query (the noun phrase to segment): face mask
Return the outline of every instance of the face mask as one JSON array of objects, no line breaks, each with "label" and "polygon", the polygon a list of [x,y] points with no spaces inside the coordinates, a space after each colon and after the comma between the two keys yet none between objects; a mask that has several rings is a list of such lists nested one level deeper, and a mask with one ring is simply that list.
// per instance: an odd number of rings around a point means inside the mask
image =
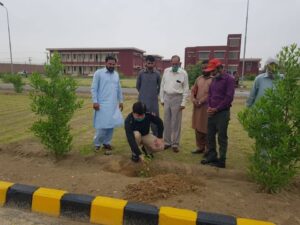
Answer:
[{"label": "face mask", "polygon": [[136,120],[134,121],[141,122],[146,118],[144,117],[142,118],[133,118]]},{"label": "face mask", "polygon": [[106,67],[109,72],[112,73],[114,72],[114,68],[112,67]]},{"label": "face mask", "polygon": [[172,72],[178,72],[179,66],[172,66]]}]

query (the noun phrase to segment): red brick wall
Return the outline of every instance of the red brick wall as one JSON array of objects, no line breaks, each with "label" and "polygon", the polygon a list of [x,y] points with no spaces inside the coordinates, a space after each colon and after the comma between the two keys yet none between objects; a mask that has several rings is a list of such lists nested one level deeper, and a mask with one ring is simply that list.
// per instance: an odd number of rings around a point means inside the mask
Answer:
[{"label": "red brick wall", "polygon": [[[31,65],[27,64],[13,64],[13,69],[15,74],[16,73],[26,70],[28,74],[29,73],[36,72],[42,73],[46,72],[44,70],[44,65],[40,65],[32,64]],[[0,63],[0,73],[10,73],[11,71],[11,64],[9,63]]]}]

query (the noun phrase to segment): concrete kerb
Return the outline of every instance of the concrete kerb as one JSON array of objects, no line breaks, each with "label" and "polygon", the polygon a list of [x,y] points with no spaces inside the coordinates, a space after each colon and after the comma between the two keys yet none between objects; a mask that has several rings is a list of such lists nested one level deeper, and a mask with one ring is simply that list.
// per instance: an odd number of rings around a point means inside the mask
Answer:
[{"label": "concrete kerb", "polygon": [[249,219],[204,212],[196,212],[191,210],[168,207],[157,207],[152,205],[127,201],[125,200],[106,197],[74,194],[61,190],[19,184],[15,184],[10,182],[0,181],[0,206],[7,207],[13,207],[25,209],[40,213],[58,217],[62,216],[71,218],[75,220],[105,225],[275,225],[274,223]]}]

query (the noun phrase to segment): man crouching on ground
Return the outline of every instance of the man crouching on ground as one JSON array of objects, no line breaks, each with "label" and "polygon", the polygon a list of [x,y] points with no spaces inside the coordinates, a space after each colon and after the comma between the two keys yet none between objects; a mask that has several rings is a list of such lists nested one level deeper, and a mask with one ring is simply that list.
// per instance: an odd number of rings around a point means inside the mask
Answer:
[{"label": "man crouching on ground", "polygon": [[[133,104],[132,111],[127,117],[125,121],[125,128],[127,139],[131,149],[132,153],[132,161],[137,162],[144,162],[144,157],[140,149],[141,148],[146,155],[151,157],[153,152],[163,151],[164,147],[163,134],[163,129],[164,129],[162,120],[159,117],[146,112],[146,106],[141,102],[137,102]],[[149,133],[150,129],[150,123],[156,124],[158,132],[157,137]]]}]

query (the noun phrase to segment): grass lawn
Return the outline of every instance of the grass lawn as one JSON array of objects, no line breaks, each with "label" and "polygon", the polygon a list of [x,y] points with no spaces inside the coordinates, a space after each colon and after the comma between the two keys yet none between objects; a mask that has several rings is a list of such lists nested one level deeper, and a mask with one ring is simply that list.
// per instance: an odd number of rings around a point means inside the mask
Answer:
[{"label": "grass lawn", "polygon": [[[124,88],[135,88],[136,86],[136,78],[121,78],[121,86]],[[74,77],[74,78],[78,83],[79,86],[91,86],[92,81],[92,77],[85,77],[87,78],[79,77]],[[23,81],[25,84],[29,84],[29,78],[23,78]],[[2,79],[0,79],[0,83],[3,83]]]},{"label": "grass lawn", "polygon": [[[0,110],[0,143],[4,144],[35,138],[29,129],[36,117],[30,110],[30,100],[27,94],[8,94],[0,93],[0,99],[1,103]],[[228,168],[245,169],[247,165],[247,158],[251,150],[251,146],[253,142],[247,135],[240,124],[237,119],[237,113],[244,108],[245,99],[235,98],[231,112],[231,119],[229,129]],[[83,155],[92,154],[92,142],[94,131],[92,124],[93,111],[92,111],[90,98],[87,96],[80,96],[84,101],[83,108],[76,112],[71,122],[72,132],[74,136],[73,143],[73,151],[80,151]],[[189,152],[195,148],[195,144],[194,131],[191,126],[192,105],[188,103],[187,107],[184,111],[182,125],[181,150],[180,154],[175,154],[171,151],[166,151],[156,154],[156,158],[163,160],[174,160],[179,162],[183,162],[196,164],[200,162],[201,156],[197,155],[193,155]],[[130,155],[130,150],[126,140],[125,133],[123,128],[117,128],[115,131],[112,144],[115,147],[114,154]],[[132,104],[136,101],[136,97],[132,96],[125,96],[123,116],[126,117],[131,110]],[[163,115],[163,109],[160,108],[161,115]]]}]

